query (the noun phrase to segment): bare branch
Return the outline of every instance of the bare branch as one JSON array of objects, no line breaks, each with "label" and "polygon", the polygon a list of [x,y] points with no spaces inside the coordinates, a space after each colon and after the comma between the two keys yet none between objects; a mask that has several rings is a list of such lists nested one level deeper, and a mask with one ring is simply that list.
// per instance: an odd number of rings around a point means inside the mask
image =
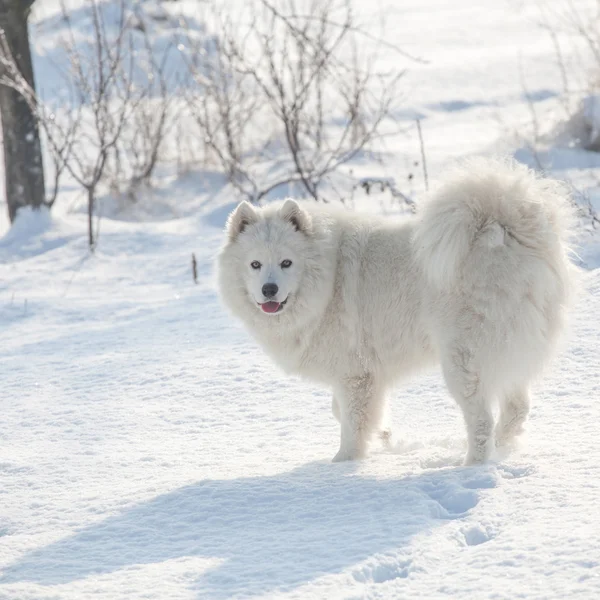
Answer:
[{"label": "bare branch", "polygon": [[204,53],[190,38],[191,57],[188,64],[194,81],[200,89],[188,89],[186,95],[189,108],[212,155],[227,173],[232,185],[255,203],[280,186],[300,184],[307,195],[317,200],[324,200],[319,191],[323,183],[337,170],[381,138],[383,124],[390,116],[402,73],[378,73],[374,67],[378,56],[360,50],[357,39],[368,33],[357,25],[349,4],[341,8],[332,0],[314,0],[309,16],[300,14],[292,0],[277,6],[265,0],[249,7],[248,27],[237,25],[212,2],[210,6],[216,27],[217,40]]}]

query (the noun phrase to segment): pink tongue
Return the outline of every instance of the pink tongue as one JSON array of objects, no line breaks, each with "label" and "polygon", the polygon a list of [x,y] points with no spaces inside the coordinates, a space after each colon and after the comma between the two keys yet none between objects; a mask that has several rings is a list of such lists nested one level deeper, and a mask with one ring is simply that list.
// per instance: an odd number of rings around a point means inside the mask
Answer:
[{"label": "pink tongue", "polygon": [[261,306],[262,310],[267,313],[273,313],[277,311],[280,305],[280,303],[272,301],[271,301],[261,304]]}]

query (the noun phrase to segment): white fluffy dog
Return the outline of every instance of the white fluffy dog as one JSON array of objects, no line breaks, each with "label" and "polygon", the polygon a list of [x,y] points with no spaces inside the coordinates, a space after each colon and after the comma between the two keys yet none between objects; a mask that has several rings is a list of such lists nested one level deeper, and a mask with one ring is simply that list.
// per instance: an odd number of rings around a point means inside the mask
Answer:
[{"label": "white fluffy dog", "polygon": [[[231,215],[227,225],[228,238],[218,258],[220,292],[225,303],[281,368],[333,387],[333,411],[341,426],[341,443],[335,461],[364,457],[372,434],[388,435],[382,426],[387,390],[405,374],[439,361],[449,390],[463,412],[468,436],[467,465],[487,460],[494,444],[501,445],[520,433],[530,405],[529,386],[551,355],[564,324],[572,273],[566,246],[573,214],[568,196],[558,183],[540,178],[523,166],[479,158],[454,171],[424,203],[415,219],[399,221],[289,200],[258,209],[243,201]],[[493,408],[496,401],[500,407],[498,423],[494,424]]]}]

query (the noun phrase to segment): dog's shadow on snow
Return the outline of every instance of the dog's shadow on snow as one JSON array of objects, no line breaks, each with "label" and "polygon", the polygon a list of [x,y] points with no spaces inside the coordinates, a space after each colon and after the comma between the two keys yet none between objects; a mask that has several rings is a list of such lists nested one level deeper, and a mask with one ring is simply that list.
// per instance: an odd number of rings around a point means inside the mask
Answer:
[{"label": "dog's shadow on snow", "polygon": [[218,558],[218,566],[201,573],[195,584],[200,597],[223,598],[238,594],[250,596],[271,591],[288,591],[318,577],[353,567],[352,574],[359,582],[367,579],[382,580],[408,576],[411,569],[410,558],[395,566],[386,559],[387,571],[359,564],[375,554],[394,551],[400,554],[411,538],[420,532],[433,529],[450,519],[461,518],[476,506],[483,489],[496,486],[499,476],[495,467],[450,468],[390,479],[378,479],[362,476],[354,464],[312,463],[283,474],[225,480],[205,480],[156,497],[45,547],[27,554],[4,571],[0,583],[31,582],[48,585],[61,584],[142,564],[152,564],[185,557]]}]

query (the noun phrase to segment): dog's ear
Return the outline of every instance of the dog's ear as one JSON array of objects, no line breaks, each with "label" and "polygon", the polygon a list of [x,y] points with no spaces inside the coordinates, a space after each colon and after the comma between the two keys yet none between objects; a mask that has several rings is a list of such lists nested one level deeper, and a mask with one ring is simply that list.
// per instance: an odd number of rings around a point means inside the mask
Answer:
[{"label": "dog's ear", "polygon": [[226,227],[230,240],[235,240],[239,234],[243,232],[246,227],[258,219],[257,211],[248,201],[242,201],[230,215],[228,219]]},{"label": "dog's ear", "polygon": [[280,210],[280,215],[283,219],[288,221],[293,225],[296,230],[306,234],[310,232],[312,220],[308,212],[303,209],[295,200],[287,199],[282,206]]}]

